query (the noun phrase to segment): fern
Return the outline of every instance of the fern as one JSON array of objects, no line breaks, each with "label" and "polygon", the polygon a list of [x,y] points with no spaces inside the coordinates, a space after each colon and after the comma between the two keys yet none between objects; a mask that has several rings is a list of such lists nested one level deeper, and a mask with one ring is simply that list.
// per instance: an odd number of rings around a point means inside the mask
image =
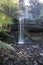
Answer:
[{"label": "fern", "polygon": [[14,51],[15,51],[15,48],[9,44],[5,43],[1,41],[0,42],[0,48],[7,49]]}]

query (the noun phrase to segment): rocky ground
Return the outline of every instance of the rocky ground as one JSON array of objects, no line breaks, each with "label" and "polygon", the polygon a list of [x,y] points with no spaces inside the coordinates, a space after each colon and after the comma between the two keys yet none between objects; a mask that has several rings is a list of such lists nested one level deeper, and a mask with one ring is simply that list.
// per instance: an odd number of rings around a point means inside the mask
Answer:
[{"label": "rocky ground", "polygon": [[22,45],[18,45],[14,44],[13,46],[15,47],[15,51],[7,50],[0,49],[0,65],[43,65],[43,47],[42,49],[41,45],[37,44],[33,45],[27,45],[29,44],[25,45],[27,44]]}]

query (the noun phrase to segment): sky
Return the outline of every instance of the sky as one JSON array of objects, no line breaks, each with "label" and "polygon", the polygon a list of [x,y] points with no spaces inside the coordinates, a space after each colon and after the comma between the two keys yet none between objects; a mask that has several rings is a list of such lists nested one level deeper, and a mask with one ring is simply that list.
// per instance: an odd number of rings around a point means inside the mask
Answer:
[{"label": "sky", "polygon": [[40,3],[43,3],[43,0],[39,0]]},{"label": "sky", "polygon": [[24,0],[24,4],[29,6],[30,5],[29,0]]},{"label": "sky", "polygon": [[[30,5],[29,2],[29,0],[24,0],[25,5]],[[43,0],[39,0],[40,3],[43,3]]]}]

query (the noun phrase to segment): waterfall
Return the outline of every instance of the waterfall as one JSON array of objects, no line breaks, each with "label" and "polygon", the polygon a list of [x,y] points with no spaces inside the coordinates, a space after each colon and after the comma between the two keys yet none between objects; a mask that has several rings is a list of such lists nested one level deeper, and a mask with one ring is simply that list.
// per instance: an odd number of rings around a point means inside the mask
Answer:
[{"label": "waterfall", "polygon": [[20,17],[22,18],[19,18],[19,35],[18,44],[24,44],[24,37],[23,33],[24,25],[24,18]]},{"label": "waterfall", "polygon": [[29,1],[30,0],[25,0],[20,4],[23,4],[19,6],[22,7],[24,7],[25,11],[21,8],[20,9],[24,12],[22,12],[20,17],[19,18],[19,30],[18,28],[19,32],[18,44],[24,44],[25,43],[23,31],[24,29],[24,21],[25,17],[27,20],[29,15],[28,14],[28,6],[30,6]]}]

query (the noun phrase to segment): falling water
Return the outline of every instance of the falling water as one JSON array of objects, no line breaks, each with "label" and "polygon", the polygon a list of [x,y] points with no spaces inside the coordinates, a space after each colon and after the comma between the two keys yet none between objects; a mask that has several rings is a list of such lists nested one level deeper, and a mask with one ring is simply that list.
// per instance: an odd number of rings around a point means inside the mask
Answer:
[{"label": "falling water", "polygon": [[[25,10],[26,11],[21,13],[21,15],[23,16],[19,17],[19,33],[18,44],[24,44],[25,43],[23,31],[24,29],[24,19],[26,18],[27,20],[28,16],[28,7],[26,6],[29,6],[29,2],[28,1],[30,0],[24,0],[24,5],[21,6],[24,6]],[[23,10],[23,9],[22,8],[22,10]]]},{"label": "falling water", "polygon": [[20,17],[22,18],[19,18],[19,38],[18,43],[20,44],[24,44],[24,37],[23,33],[24,25],[24,18]]}]

